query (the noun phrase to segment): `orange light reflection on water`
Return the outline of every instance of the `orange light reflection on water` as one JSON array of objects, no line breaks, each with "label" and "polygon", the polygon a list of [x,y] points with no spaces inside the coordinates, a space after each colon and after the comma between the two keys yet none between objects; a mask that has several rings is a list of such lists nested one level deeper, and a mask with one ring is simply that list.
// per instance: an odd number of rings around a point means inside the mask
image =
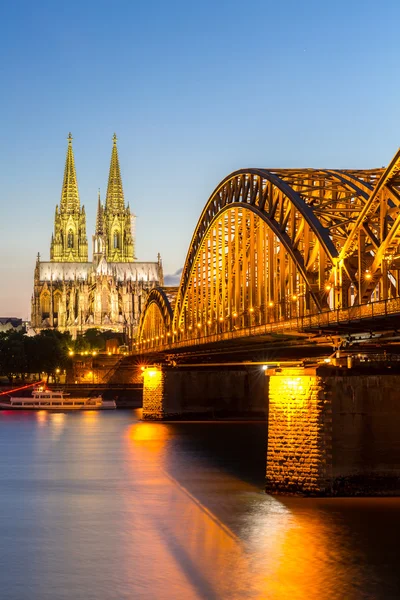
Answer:
[{"label": "orange light reflection on water", "polygon": [[51,441],[57,441],[61,437],[63,430],[66,424],[66,417],[65,413],[59,412],[49,413],[49,424],[51,428]]},{"label": "orange light reflection on water", "polygon": [[[165,470],[164,461],[169,440],[174,437],[169,425],[157,423],[136,423],[129,428],[125,439],[129,447],[129,453],[135,486],[140,488],[140,496],[150,498],[140,518],[146,521],[145,533],[142,548],[145,553],[149,548],[152,557],[149,576],[153,576],[155,582],[160,575],[160,569],[168,573],[168,585],[173,581],[179,582],[179,598],[207,597],[212,598],[216,595],[217,581],[209,580],[209,573],[219,574],[230,571],[232,566],[237,565],[242,554],[241,544],[233,532],[226,526],[182,485]],[[238,579],[235,584],[235,590],[238,584],[244,593],[244,588]],[[237,578],[237,574],[230,572],[229,579]],[[130,525],[135,529],[137,517]],[[158,597],[155,589],[153,597]]]},{"label": "orange light reflection on water", "polygon": [[36,412],[36,419],[39,425],[42,426],[46,424],[48,419],[48,412],[45,410],[40,410]]},{"label": "orange light reflection on water", "polygon": [[98,421],[99,416],[97,410],[84,410],[80,412],[83,416],[85,424],[92,424]]},{"label": "orange light reflection on water", "polygon": [[170,436],[168,426],[160,423],[139,422],[129,428],[127,436],[129,440],[136,444],[151,442],[151,444],[147,444],[147,449],[152,448],[159,447],[161,448]]},{"label": "orange light reflection on water", "polygon": [[[179,597],[286,599],[292,597],[297,599],[310,598],[327,599],[349,597],[354,591],[353,584],[357,577],[356,569],[341,562],[341,551],[329,525],[319,515],[318,511],[306,511],[311,499],[281,499],[261,494],[259,490],[220,470],[215,481],[215,494],[226,498],[226,504],[239,502],[243,494],[254,494],[254,509],[235,531],[187,488],[187,474],[178,480],[168,472],[168,447],[174,436],[172,425],[157,423],[137,423],[128,428],[125,438],[128,449],[130,476],[140,498],[145,500],[145,504],[132,510],[132,520],[126,527],[135,531],[138,521],[146,523],[142,533],[141,560],[148,554],[147,574],[157,582],[164,571],[169,582],[179,582]],[[202,473],[201,467],[194,458],[193,471],[197,487]],[[154,589],[154,597],[163,590]],[[204,486],[212,485],[211,481],[204,481]],[[207,473],[212,479],[212,473],[207,466]]]}]

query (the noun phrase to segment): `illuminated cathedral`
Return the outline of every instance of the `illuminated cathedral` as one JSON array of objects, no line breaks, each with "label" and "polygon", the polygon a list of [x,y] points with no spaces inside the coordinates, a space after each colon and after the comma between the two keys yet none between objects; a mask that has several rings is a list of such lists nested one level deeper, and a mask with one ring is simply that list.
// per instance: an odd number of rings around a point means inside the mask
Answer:
[{"label": "illuminated cathedral", "polygon": [[50,261],[42,261],[38,253],[34,274],[34,288],[31,304],[31,324],[34,329],[55,328],[61,331],[69,330],[74,337],[90,328],[97,328],[121,332],[132,338],[135,334],[141,310],[151,289],[163,283],[162,263],[159,254],[157,262],[137,262],[135,254],[134,216],[125,202],[119,163],[116,134],[114,134],[106,198],[103,206],[99,192],[95,231],[93,238],[93,260],[89,263],[85,208],[80,204],[71,135],[69,133],[67,153],[60,205],[55,208],[54,228],[50,248]]}]

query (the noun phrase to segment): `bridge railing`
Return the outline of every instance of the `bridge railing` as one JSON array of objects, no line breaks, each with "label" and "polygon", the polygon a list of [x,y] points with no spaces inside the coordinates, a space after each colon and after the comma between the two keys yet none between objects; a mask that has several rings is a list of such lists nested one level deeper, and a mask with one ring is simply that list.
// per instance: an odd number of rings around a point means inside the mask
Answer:
[{"label": "bridge railing", "polygon": [[399,297],[333,310],[324,311],[319,313],[293,318],[283,321],[278,321],[260,325],[249,326],[211,334],[203,335],[199,332],[198,336],[180,340],[174,340],[170,342],[151,346],[144,344],[140,347],[139,352],[160,351],[176,348],[201,345],[240,338],[248,338],[253,336],[281,334],[293,332],[306,332],[312,330],[325,329],[340,325],[359,323],[376,318],[380,318],[400,314],[400,297]]}]

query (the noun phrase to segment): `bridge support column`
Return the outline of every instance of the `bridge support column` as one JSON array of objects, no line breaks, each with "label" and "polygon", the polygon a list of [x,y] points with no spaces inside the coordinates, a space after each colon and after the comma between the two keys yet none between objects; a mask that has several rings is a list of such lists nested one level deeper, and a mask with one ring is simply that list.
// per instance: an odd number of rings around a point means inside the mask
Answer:
[{"label": "bridge support column", "polygon": [[143,410],[142,417],[146,420],[159,420],[175,418],[179,418],[185,411],[185,398],[182,392],[182,377],[188,379],[189,372],[182,372],[166,367],[153,367],[144,370],[143,393]]},{"label": "bridge support column", "polygon": [[267,491],[273,493],[289,493],[313,495],[326,495],[330,493],[332,482],[332,413],[330,396],[323,379],[317,375],[315,369],[285,369],[270,376],[269,391],[269,412],[266,487]]},{"label": "bridge support column", "polygon": [[143,376],[143,419],[154,420],[162,420],[165,416],[165,392],[166,374],[165,370],[157,368],[145,369]]}]

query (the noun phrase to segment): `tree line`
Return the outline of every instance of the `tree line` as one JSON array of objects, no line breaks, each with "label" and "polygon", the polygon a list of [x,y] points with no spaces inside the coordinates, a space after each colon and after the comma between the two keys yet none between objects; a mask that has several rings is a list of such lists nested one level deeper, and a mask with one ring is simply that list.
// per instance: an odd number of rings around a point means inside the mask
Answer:
[{"label": "tree line", "polygon": [[24,381],[27,375],[37,375],[39,379],[43,373],[54,376],[58,369],[62,370],[67,368],[71,359],[70,352],[101,351],[105,350],[107,339],[116,338],[123,344],[122,335],[111,331],[102,331],[94,328],[86,331],[83,335],[79,335],[74,341],[69,332],[60,332],[56,330],[44,330],[34,336],[29,336],[22,332],[0,332],[0,376],[6,377],[11,384],[17,377]]}]

